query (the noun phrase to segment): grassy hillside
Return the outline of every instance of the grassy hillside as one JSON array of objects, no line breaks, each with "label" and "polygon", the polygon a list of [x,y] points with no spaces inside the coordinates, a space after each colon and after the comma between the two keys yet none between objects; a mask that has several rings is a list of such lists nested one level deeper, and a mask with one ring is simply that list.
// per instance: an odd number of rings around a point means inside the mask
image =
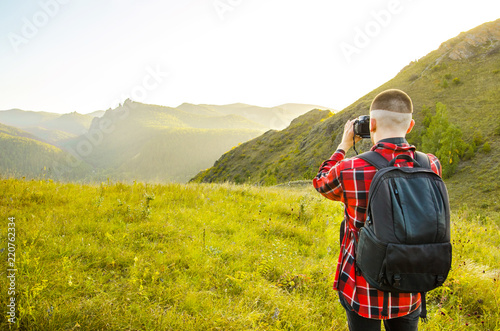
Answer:
[{"label": "grassy hillside", "polygon": [[[261,156],[255,159],[237,158],[238,155],[252,155],[253,144],[245,144],[225,155],[210,169],[198,175],[195,181],[216,182],[228,181],[267,184],[275,181],[266,181],[266,175],[273,174],[278,183],[305,178],[312,179],[322,161],[329,158],[340,141],[345,121],[368,113],[371,101],[376,94],[388,88],[398,88],[407,92],[414,101],[414,117],[417,122],[413,132],[408,138],[410,142],[420,147],[426,113],[433,113],[438,101],[447,107],[449,122],[461,130],[464,142],[473,147],[473,152],[466,157],[462,154],[456,173],[447,180],[452,201],[457,205],[463,203],[473,206],[498,212],[500,208],[498,198],[500,191],[500,169],[494,161],[500,157],[500,123],[498,119],[500,106],[500,20],[482,25],[444,43],[436,50],[403,68],[399,74],[391,80],[358,100],[340,112],[323,121],[318,117],[316,124],[304,123],[304,135],[290,136],[286,130],[275,135],[273,141],[281,141],[280,149],[273,149],[261,136]],[[367,141],[358,146],[363,152],[370,147]],[[229,170],[223,161],[231,159],[231,167]],[[268,163],[270,159],[284,161]],[[249,175],[242,178],[241,173]],[[297,163],[304,166],[297,168]]]},{"label": "grassy hillside", "polygon": [[[308,144],[307,137],[317,129],[318,125],[333,115],[330,111],[315,109],[299,117],[292,122],[289,127],[281,131],[268,131],[263,135],[245,143],[238,147],[226,153],[216,162],[214,166],[200,173],[192,179],[196,182],[229,181],[237,183],[249,182],[270,185],[297,179],[305,179],[314,176],[306,171],[310,168],[310,160],[318,157],[316,149]],[[304,174],[298,178],[297,174]],[[285,163],[289,166],[282,167]],[[298,162],[290,162],[292,159]]]},{"label": "grassy hillside", "polygon": [[[303,190],[256,187],[243,185],[213,184],[128,185],[104,183],[94,186],[37,181],[0,180],[0,212],[5,218],[0,227],[0,259],[4,265],[0,269],[0,304],[5,311],[0,316],[0,329],[8,329],[6,309],[9,298],[7,288],[12,286],[11,279],[7,279],[8,259],[8,233],[14,233],[15,273],[16,310],[17,326],[22,330],[346,330],[345,314],[331,288],[338,254],[338,227],[342,217],[342,205],[325,199],[308,187]],[[452,271],[444,286],[428,294],[429,323],[420,324],[420,330],[498,330],[500,326],[499,251],[491,248],[500,245],[500,229],[492,220],[463,208],[453,214],[454,261]]]}]

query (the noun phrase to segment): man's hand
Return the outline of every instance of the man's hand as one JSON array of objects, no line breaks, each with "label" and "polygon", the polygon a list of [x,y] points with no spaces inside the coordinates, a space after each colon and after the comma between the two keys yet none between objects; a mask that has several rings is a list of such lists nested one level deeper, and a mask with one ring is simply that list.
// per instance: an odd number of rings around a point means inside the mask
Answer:
[{"label": "man's hand", "polygon": [[[337,149],[341,149],[345,152],[347,152],[353,145],[354,130],[353,127],[355,120],[348,120],[345,125],[342,140]],[[355,136],[355,142],[359,142],[362,138],[358,136]]]}]

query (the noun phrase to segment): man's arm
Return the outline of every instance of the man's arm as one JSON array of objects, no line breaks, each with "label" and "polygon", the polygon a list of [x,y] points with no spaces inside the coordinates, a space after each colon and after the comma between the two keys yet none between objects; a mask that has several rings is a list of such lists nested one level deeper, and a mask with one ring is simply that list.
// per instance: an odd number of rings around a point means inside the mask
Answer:
[{"label": "man's arm", "polygon": [[341,149],[338,149],[331,157],[329,160],[324,161],[320,168],[318,173],[313,180],[313,185],[317,191],[325,197],[329,199],[339,201],[343,201],[343,194],[342,186],[339,179],[340,177],[340,170],[337,166],[341,160],[343,160],[345,156],[345,152]]},{"label": "man's arm", "polygon": [[[352,147],[354,134],[353,127],[354,121],[348,120],[345,125],[342,140],[338,147],[336,152],[332,155],[330,159],[323,162],[316,177],[313,180],[313,185],[319,193],[329,199],[344,202],[342,186],[340,180],[340,163],[345,157],[346,152]],[[358,141],[362,138],[356,137],[355,139]]]}]

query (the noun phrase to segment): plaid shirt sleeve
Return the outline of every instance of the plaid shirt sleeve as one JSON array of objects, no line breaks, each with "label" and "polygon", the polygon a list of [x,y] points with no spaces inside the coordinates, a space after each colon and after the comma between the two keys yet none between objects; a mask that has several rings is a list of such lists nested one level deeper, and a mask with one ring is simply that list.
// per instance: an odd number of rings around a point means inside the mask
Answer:
[{"label": "plaid shirt sleeve", "polygon": [[431,166],[432,171],[433,171],[441,177],[442,177],[442,168],[440,163],[437,157],[431,154],[426,154],[428,155]]},{"label": "plaid shirt sleeve", "polygon": [[324,161],[320,168],[317,176],[313,180],[313,185],[320,194],[327,198],[331,200],[340,201],[344,202],[343,197],[343,192],[340,181],[340,167],[334,167],[341,161],[345,158],[345,152],[340,149],[333,154],[329,160]]},{"label": "plaid shirt sleeve", "polygon": [[[366,209],[368,198],[368,192],[376,169],[363,160],[356,157],[345,159],[345,151],[337,150],[331,157],[322,164],[317,175],[313,180],[313,184],[317,191],[325,197],[331,200],[340,201],[344,204],[346,222],[344,228],[344,237],[341,245],[334,284],[334,288],[342,294],[348,304],[361,316],[374,319],[387,319],[400,317],[408,314],[419,308],[421,302],[420,293],[393,293],[380,291],[370,285],[362,275],[356,273],[355,260],[355,243],[358,237],[359,228],[363,226],[366,219]],[[389,161],[399,154],[406,154],[414,157],[414,147],[406,143],[402,144],[379,143],[371,149],[380,153]],[[440,176],[442,171],[439,161],[434,155],[428,154],[432,170]],[[410,163],[401,160],[396,166],[414,166]]]}]

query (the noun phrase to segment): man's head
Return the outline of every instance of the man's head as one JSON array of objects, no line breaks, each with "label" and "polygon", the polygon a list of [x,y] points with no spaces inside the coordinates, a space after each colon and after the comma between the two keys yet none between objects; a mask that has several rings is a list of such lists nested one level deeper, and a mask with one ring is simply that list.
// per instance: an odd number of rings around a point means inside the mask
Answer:
[{"label": "man's head", "polygon": [[396,89],[389,89],[377,95],[372,102],[370,109],[370,129],[372,142],[375,143],[382,139],[394,137],[403,137],[410,132],[414,124],[414,120],[412,119],[413,107],[410,97],[403,91]]}]

